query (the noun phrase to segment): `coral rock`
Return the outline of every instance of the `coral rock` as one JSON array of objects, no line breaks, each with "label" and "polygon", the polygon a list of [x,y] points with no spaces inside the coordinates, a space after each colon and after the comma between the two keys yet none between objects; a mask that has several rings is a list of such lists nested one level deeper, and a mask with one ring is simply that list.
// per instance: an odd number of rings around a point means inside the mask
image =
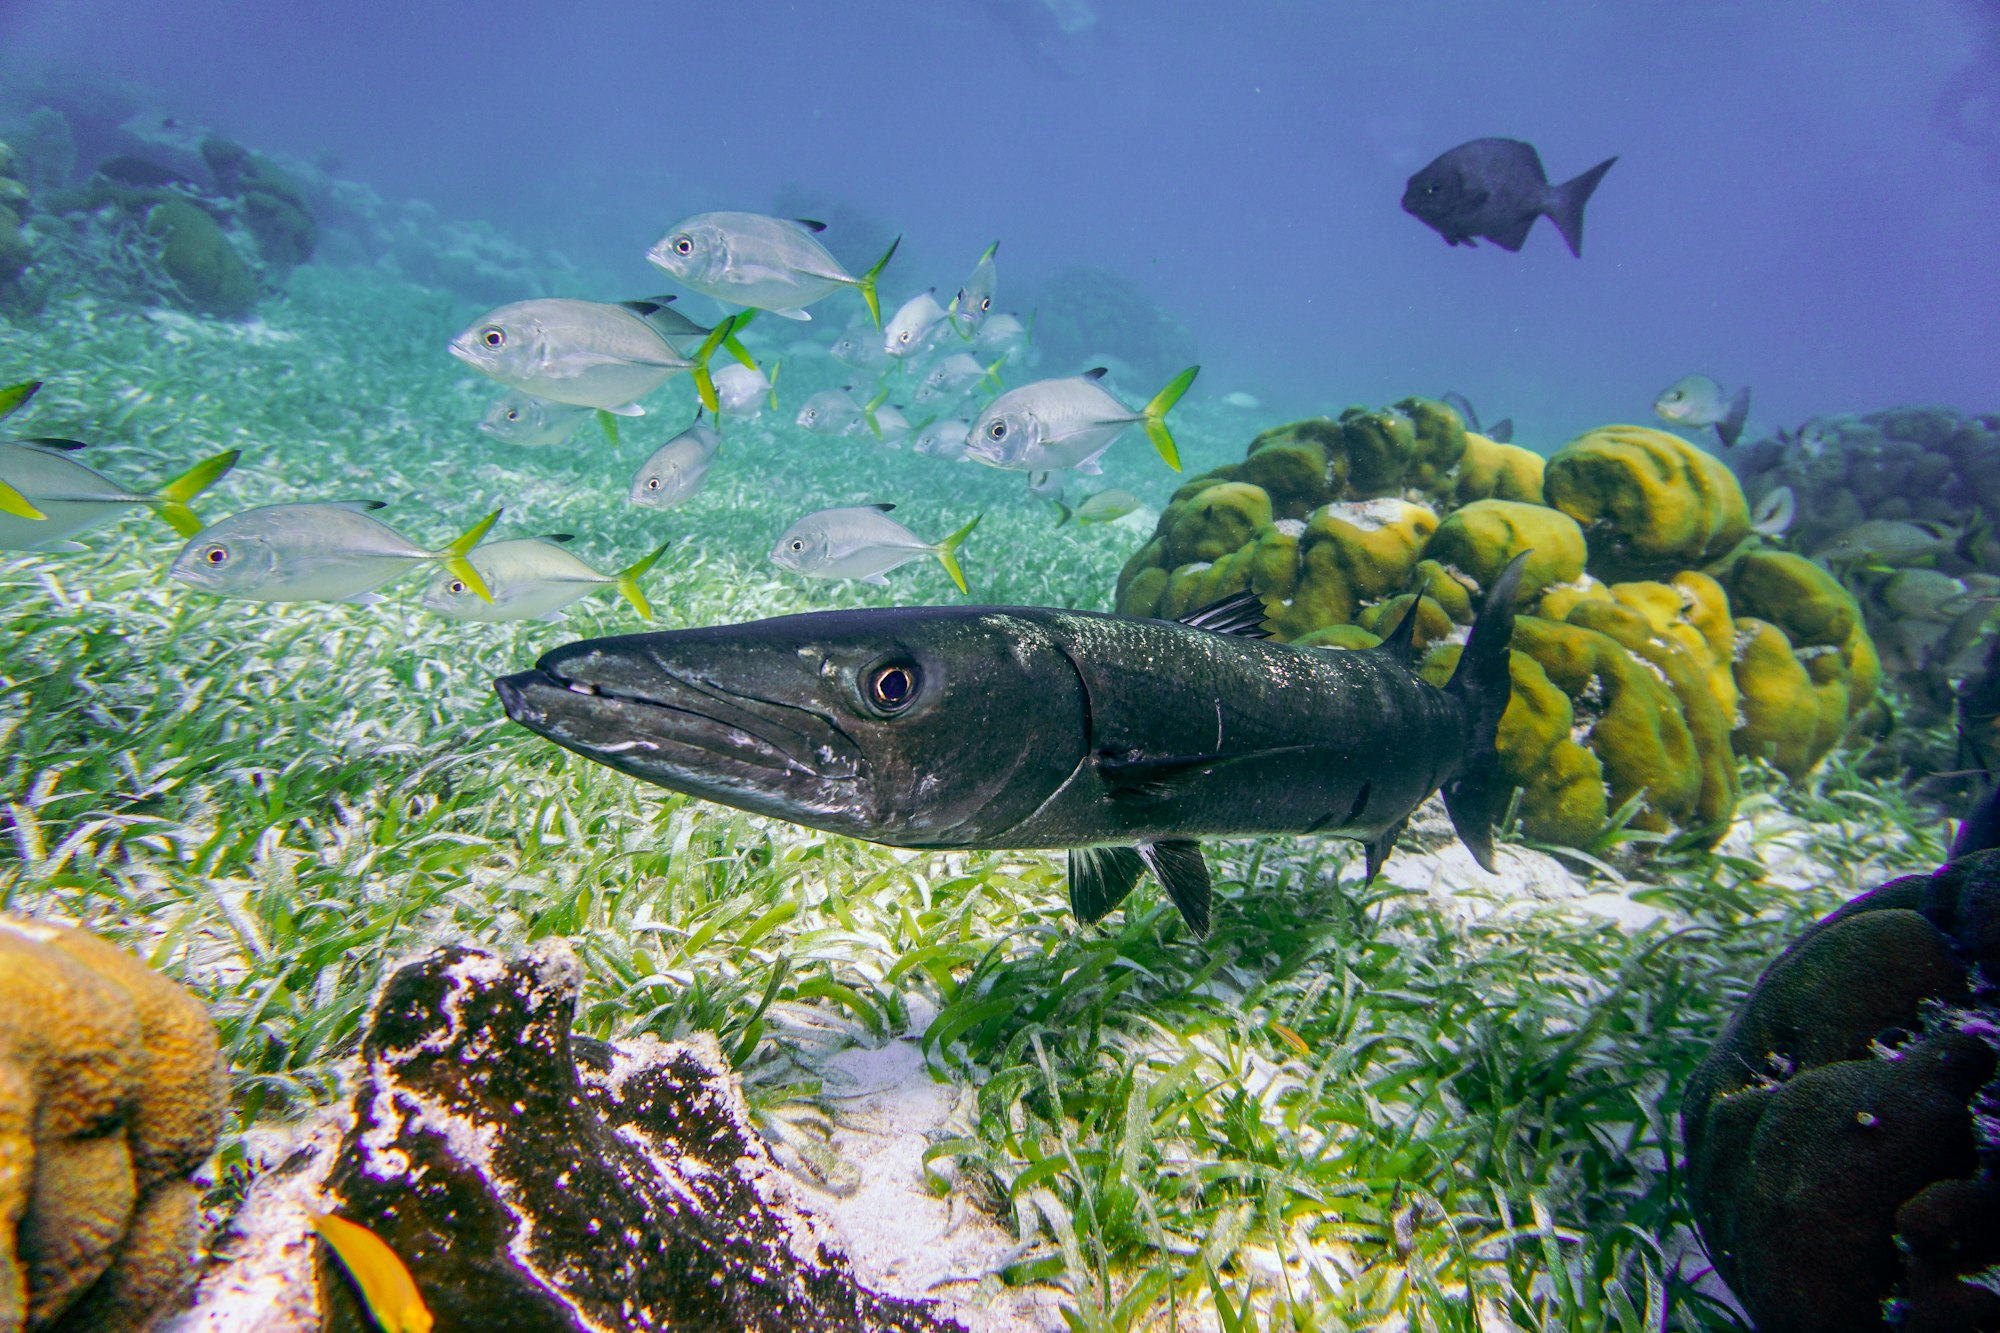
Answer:
[{"label": "coral rock", "polygon": [[[926,1303],[879,1295],[857,1286],[821,1225],[794,1205],[781,1171],[751,1125],[740,1089],[712,1041],[642,1045],[636,1054],[570,1033],[581,969],[566,946],[554,943],[512,962],[467,947],[442,948],[395,972],[379,997],[366,1039],[353,1122],[324,1185],[338,1213],[372,1229],[403,1259],[445,1333],[455,1330],[565,1330],[618,1327],[733,1330],[938,1330],[960,1327],[931,1314]],[[332,1259],[322,1254],[318,1277],[333,1329],[367,1327]]]},{"label": "coral rock", "polygon": [[0,1329],[142,1330],[192,1275],[197,1203],[189,1177],[214,1149],[224,1108],[217,1042],[206,1013],[186,992],[129,956],[80,931],[0,917]]},{"label": "coral rock", "polygon": [[249,315],[257,300],[257,284],[249,268],[235,252],[220,226],[203,210],[183,200],[171,199],[155,205],[147,214],[146,230],[164,239],[162,263],[191,306],[206,313],[233,318]]},{"label": "coral rock", "polygon": [[1592,572],[1608,580],[1656,577],[1717,560],[1749,535],[1749,514],[1742,488],[1721,461],[1677,436],[1647,427],[1621,425],[1598,428],[1572,441],[1549,460],[1542,481],[1547,502],[1582,524],[1591,548]]}]

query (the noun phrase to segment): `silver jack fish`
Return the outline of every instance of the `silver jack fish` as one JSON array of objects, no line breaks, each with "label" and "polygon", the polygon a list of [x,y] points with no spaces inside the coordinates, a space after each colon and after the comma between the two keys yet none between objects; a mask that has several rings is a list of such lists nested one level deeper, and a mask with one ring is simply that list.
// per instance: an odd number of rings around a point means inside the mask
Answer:
[{"label": "silver jack fish", "polygon": [[466,558],[484,580],[490,600],[481,599],[465,581],[449,570],[440,572],[426,590],[422,603],[425,609],[462,621],[496,623],[531,619],[559,619],[565,607],[601,588],[612,587],[631,604],[643,619],[652,620],[652,609],[638,581],[669,548],[665,543],[633,564],[610,575],[600,573],[564,547],[574,536],[557,532],[540,537],[494,542],[471,551]]},{"label": "silver jack fish", "polygon": [[857,579],[876,584],[887,584],[886,573],[926,554],[935,555],[962,594],[969,590],[955,552],[980,521],[979,516],[940,542],[928,543],[886,515],[896,507],[892,502],[821,510],[798,520],[782,534],[771,552],[771,559],[781,567],[809,577],[825,579]]},{"label": "silver jack fish", "polygon": [[1663,421],[1693,429],[1712,427],[1724,447],[1733,447],[1740,437],[1746,421],[1750,403],[1749,386],[1739,387],[1734,394],[1727,394],[1716,380],[1706,375],[1691,374],[1676,381],[1658,394],[1654,405],[1656,413]]},{"label": "silver jack fish", "polygon": [[744,212],[710,212],[683,219],[649,250],[647,258],[693,290],[722,302],[770,311],[788,319],[810,320],[804,308],[844,287],[859,289],[877,329],[882,325],[876,282],[900,243],[900,236],[871,268],[858,277],[850,274],[816,238],[825,225],[817,221],[784,219]]},{"label": "silver jack fish", "polygon": [[658,299],[613,304],[562,298],[544,298],[496,308],[456,336],[448,347],[453,355],[495,380],[539,397],[625,416],[644,415],[637,401],[680,372],[692,372],[703,404],[712,412],[717,409],[716,391],[706,363],[717,346],[733,336],[735,316],[700,334],[702,339],[688,354],[682,350],[699,328]]},{"label": "silver jack fish", "polygon": [[198,532],[183,548],[170,569],[173,578],[217,595],[268,601],[373,601],[372,590],[421,563],[439,562],[483,601],[491,598],[483,578],[465,557],[500,516],[497,508],[443,549],[425,549],[373,515],[383,501],[276,504],[244,511]]},{"label": "silver jack fish", "polygon": [[592,414],[588,407],[556,402],[514,389],[492,402],[478,426],[481,430],[507,443],[522,446],[544,446],[565,443]]},{"label": "silver jack fish", "polygon": [[1449,684],[1435,689],[1410,667],[1413,614],[1377,649],[1347,651],[1292,646],[1263,639],[1261,601],[1247,593],[1175,622],[1032,607],[914,607],[821,612],[735,625],[580,641],[544,654],[534,669],[495,681],[508,717],[558,744],[645,781],[738,808],[888,845],[941,849],[1067,849],[1071,908],[1086,922],[1105,917],[1150,868],[1196,935],[1210,928],[1210,880],[1200,838],[1331,833],[1363,841],[1372,875],[1421,801],[1440,789],[1459,835],[1482,865],[1492,868],[1491,826],[1506,798],[1494,737],[1510,696],[1508,653],[1521,558],[1494,582]]},{"label": "silver jack fish", "polygon": [[966,283],[957,293],[947,311],[953,326],[963,338],[969,341],[975,338],[991,311],[997,284],[995,258],[999,244],[997,240],[982,253]]},{"label": "silver jack fish", "polygon": [[19,497],[20,506],[0,502],[0,550],[83,549],[71,540],[76,535],[134,506],[150,507],[184,538],[197,532],[203,526],[188,504],[227,473],[239,458],[239,451],[231,450],[205,459],[154,492],[137,491],[117,483],[74,459],[73,454],[87,447],[80,441],[53,438],[0,441],[0,496]]},{"label": "silver jack fish", "polygon": [[1101,367],[1071,378],[1038,381],[1006,392],[995,399],[973,423],[965,456],[990,466],[1016,471],[1074,470],[1087,473],[1100,473],[1099,458],[1130,425],[1141,423],[1161,456],[1175,471],[1181,470],[1177,448],[1164,417],[1195,380],[1199,366],[1185,369],[1139,412],[1128,409],[1098,383],[1107,372]]},{"label": "silver jack fish", "polygon": [[713,426],[699,419],[654,452],[639,469],[628,492],[628,502],[653,508],[670,508],[689,499],[701,490],[722,440]]}]

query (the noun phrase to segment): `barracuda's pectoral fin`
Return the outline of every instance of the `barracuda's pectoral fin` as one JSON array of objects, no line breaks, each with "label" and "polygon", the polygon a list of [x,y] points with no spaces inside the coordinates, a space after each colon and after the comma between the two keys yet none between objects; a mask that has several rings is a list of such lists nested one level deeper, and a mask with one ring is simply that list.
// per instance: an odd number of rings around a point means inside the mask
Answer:
[{"label": "barracuda's pectoral fin", "polygon": [[1178,756],[1116,758],[1100,754],[1095,767],[1104,781],[1106,798],[1118,802],[1147,802],[1168,800],[1182,793],[1194,782],[1220,768],[1256,759],[1301,753],[1310,747],[1293,745],[1224,753]]},{"label": "barracuda's pectoral fin", "polygon": [[1393,850],[1400,835],[1407,826],[1408,820],[1407,816],[1387,829],[1375,839],[1364,842],[1367,880],[1372,881],[1377,875]]},{"label": "barracuda's pectoral fin", "polygon": [[1094,923],[1103,918],[1129,894],[1144,869],[1144,863],[1135,849],[1121,847],[1088,847],[1069,850],[1068,871],[1070,902],[1074,916],[1086,923]]},{"label": "barracuda's pectoral fin", "polygon": [[1168,840],[1131,847],[1091,847],[1071,850],[1067,855],[1071,909],[1081,922],[1092,923],[1100,920],[1128,896],[1144,869],[1150,869],[1161,883],[1188,928],[1198,937],[1206,936],[1210,927],[1211,877],[1199,844],[1190,840]]},{"label": "barracuda's pectoral fin", "polygon": [[1160,881],[1190,931],[1198,937],[1205,937],[1210,929],[1211,877],[1199,844],[1190,840],[1169,840],[1138,846],[1137,854]]},{"label": "barracuda's pectoral fin", "polygon": [[1249,638],[1267,638],[1271,636],[1265,626],[1269,614],[1261,596],[1253,591],[1244,591],[1213,602],[1188,613],[1180,619],[1180,623],[1217,633]]}]

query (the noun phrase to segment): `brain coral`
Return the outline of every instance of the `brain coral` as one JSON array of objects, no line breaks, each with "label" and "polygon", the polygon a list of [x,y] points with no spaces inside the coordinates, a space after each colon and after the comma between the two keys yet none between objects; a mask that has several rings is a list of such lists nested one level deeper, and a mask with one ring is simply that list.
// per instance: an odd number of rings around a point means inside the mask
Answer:
[{"label": "brain coral", "polygon": [[0,1329],[38,1328],[114,1330],[143,1329],[190,1275],[197,1220],[195,1188],[188,1177],[213,1150],[223,1111],[223,1084],[216,1040],[206,1013],[184,990],[87,933],[0,916]]},{"label": "brain coral", "polygon": [[1628,801],[1636,828],[1721,833],[1734,807],[1738,757],[1756,756],[1796,779],[1832,749],[1879,684],[1880,668],[1853,597],[1819,566],[1756,544],[1741,489],[1717,460],[1674,436],[1635,426],[1610,426],[1582,435],[1543,464],[1539,454],[1469,433],[1447,407],[1408,398],[1390,408],[1290,423],[1258,434],[1242,462],[1188,480],[1164,509],[1154,535],[1120,571],[1116,604],[1121,614],[1175,616],[1246,588],[1263,598],[1276,635],[1334,647],[1361,645],[1416,603],[1418,643],[1448,659],[1484,588],[1517,552],[1533,551],[1519,597],[1513,699],[1499,733],[1504,774],[1522,788],[1522,828],[1531,837],[1572,844],[1588,841]]}]

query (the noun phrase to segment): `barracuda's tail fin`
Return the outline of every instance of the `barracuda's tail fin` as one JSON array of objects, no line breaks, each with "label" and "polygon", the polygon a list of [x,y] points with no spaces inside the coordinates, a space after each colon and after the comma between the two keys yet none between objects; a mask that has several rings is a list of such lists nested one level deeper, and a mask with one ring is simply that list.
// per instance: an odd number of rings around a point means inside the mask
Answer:
[{"label": "barracuda's tail fin", "polygon": [[1514,618],[1514,603],[1528,551],[1516,556],[1491,586],[1445,692],[1464,702],[1472,731],[1459,770],[1442,786],[1441,793],[1457,833],[1483,869],[1495,870],[1491,830],[1507,799],[1496,743],[1498,726],[1511,698],[1510,647]]}]

